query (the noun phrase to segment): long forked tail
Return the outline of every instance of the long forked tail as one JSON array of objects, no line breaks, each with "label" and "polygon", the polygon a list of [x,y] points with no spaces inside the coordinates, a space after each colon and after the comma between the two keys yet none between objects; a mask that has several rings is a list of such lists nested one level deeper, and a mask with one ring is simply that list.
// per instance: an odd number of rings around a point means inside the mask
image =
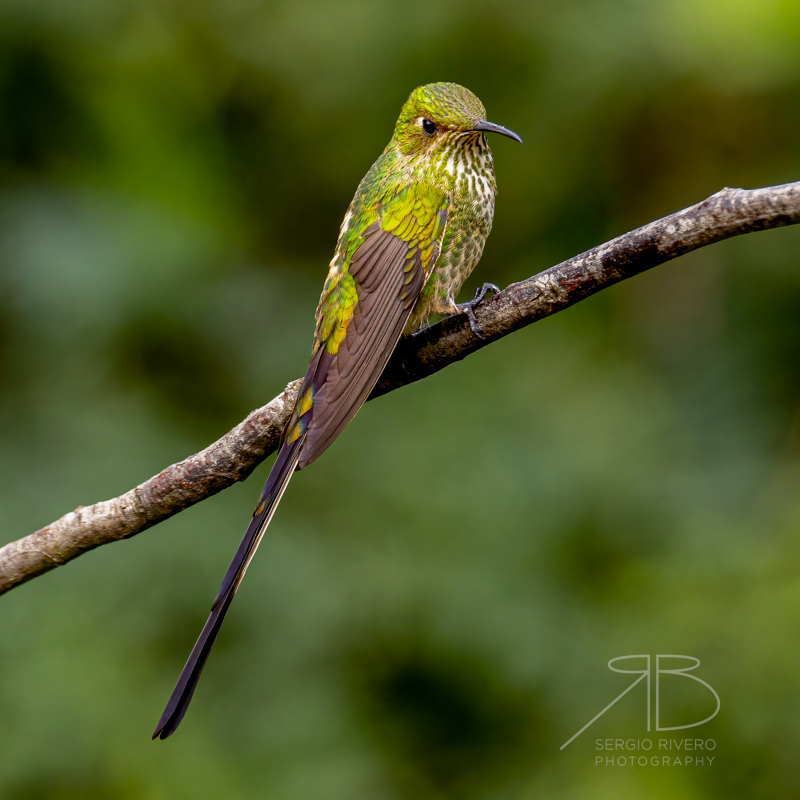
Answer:
[{"label": "long forked tail", "polygon": [[210,614],[184,667],[152,738],[165,739],[177,730],[186,712],[195,690],[207,658],[233,599],[239,586],[297,465],[301,447],[305,437],[301,437],[293,442],[282,446],[264,487],[258,506],[224,578],[211,609]]}]

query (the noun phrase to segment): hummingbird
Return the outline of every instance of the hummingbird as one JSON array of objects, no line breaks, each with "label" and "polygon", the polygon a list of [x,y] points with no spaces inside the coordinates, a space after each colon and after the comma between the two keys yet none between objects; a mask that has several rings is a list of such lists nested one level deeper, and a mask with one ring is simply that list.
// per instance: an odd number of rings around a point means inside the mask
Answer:
[{"label": "hummingbird", "polygon": [[311,361],[254,514],[219,589],[206,622],[187,661],[152,738],[164,739],[174,733],[183,719],[212,646],[238,588],[295,470],[307,467],[329,447],[367,399],[402,335],[418,333],[434,315],[466,314],[475,336],[483,338],[473,310],[489,291],[500,292],[494,284],[484,284],[471,301],[457,305],[454,298],[479,261],[492,225],[497,188],[492,156],[485,133],[497,133],[522,142],[517,133],[487,120],[484,106],[472,92],[456,83],[440,82],[416,87],[402,108],[389,144],[361,181],[343,221],[315,315],[316,324]]}]

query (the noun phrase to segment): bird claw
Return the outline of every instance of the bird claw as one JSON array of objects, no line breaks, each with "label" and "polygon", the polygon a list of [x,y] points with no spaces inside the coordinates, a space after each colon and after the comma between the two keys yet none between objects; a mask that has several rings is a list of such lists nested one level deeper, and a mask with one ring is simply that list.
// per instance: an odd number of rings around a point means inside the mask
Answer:
[{"label": "bird claw", "polygon": [[474,304],[478,304],[485,298],[489,291],[496,295],[501,293],[501,289],[497,285],[487,282],[477,289],[475,296],[472,302]]},{"label": "bird claw", "polygon": [[484,341],[486,337],[483,334],[477,322],[474,312],[474,308],[482,302],[490,291],[495,295],[501,292],[500,288],[492,283],[484,283],[476,292],[475,296],[472,300],[458,305],[459,313],[466,313],[472,332],[480,339]]}]

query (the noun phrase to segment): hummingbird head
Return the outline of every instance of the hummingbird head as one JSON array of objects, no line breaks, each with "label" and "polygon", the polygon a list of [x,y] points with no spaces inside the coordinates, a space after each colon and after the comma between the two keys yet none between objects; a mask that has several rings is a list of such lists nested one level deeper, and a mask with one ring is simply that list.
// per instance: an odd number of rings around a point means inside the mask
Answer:
[{"label": "hummingbird head", "polygon": [[455,83],[441,82],[423,85],[414,90],[402,108],[393,137],[402,153],[406,155],[429,155],[442,149],[442,145],[455,143],[459,140],[474,140],[476,132],[496,132],[521,142],[521,138],[511,130],[486,120],[486,111],[479,99],[469,90]]}]

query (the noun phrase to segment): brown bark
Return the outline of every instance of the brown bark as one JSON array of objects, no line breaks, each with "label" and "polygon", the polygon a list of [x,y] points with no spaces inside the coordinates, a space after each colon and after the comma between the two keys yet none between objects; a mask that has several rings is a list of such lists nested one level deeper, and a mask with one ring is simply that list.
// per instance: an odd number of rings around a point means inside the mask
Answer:
[{"label": "brown bark", "polygon": [[[370,399],[426,377],[498,339],[576,303],[599,290],[703,246],[741,234],[800,223],[800,182],[752,190],[724,189],[704,201],[625,234],[521,282],[484,301],[474,312],[485,339],[475,337],[464,315],[453,316],[400,343]],[[280,434],[295,401],[300,381],[295,381],[268,404],[252,412],[243,422],[204,450],[173,465],[119,497],[74,510],[40,530],[0,548],[0,594],[98,546],[136,534],[239,481],[244,480],[278,445]]]}]

